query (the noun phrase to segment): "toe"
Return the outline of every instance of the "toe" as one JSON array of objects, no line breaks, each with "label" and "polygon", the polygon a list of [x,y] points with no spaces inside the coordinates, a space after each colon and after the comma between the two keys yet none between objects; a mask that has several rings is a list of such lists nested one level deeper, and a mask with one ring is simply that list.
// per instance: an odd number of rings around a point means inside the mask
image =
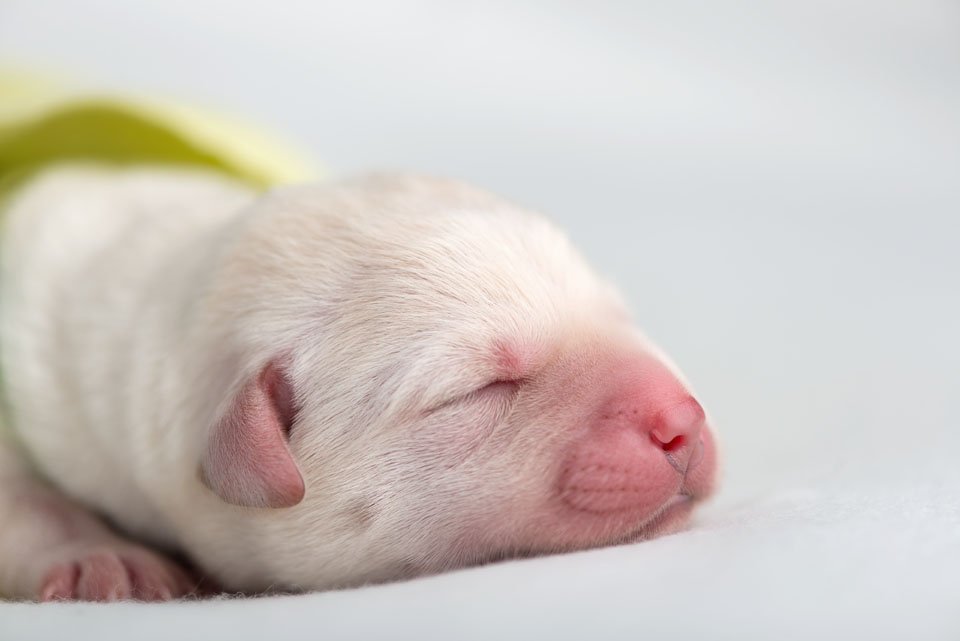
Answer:
[{"label": "toe", "polygon": [[76,585],[80,567],[75,563],[69,562],[57,566],[47,573],[43,581],[40,592],[40,600],[46,602],[50,601],[71,600],[76,598]]},{"label": "toe", "polygon": [[146,601],[166,601],[186,595],[192,591],[195,582],[191,580],[187,572],[175,563],[160,557],[156,557],[151,554],[142,554],[132,557],[127,557],[125,561],[133,581],[133,594],[136,599]]},{"label": "toe", "polygon": [[91,554],[79,562],[80,570],[79,578],[77,582],[77,595],[79,599],[83,600],[112,602],[132,598],[132,586],[131,579],[125,565],[119,557],[111,551],[104,551]]}]

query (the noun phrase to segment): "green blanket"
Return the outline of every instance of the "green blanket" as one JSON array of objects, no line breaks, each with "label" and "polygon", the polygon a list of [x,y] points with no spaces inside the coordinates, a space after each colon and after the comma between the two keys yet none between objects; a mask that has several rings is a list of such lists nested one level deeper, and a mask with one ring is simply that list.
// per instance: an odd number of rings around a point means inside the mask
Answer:
[{"label": "green blanket", "polygon": [[[141,164],[203,167],[224,173],[258,188],[316,179],[318,173],[314,165],[294,150],[253,127],[244,124],[225,114],[217,114],[176,103],[101,95],[82,94],[69,88],[66,82],[0,70],[0,223],[5,202],[26,179],[55,164],[74,161],[92,162],[120,166]],[[0,438],[4,430],[3,409],[3,389],[0,385]]]},{"label": "green blanket", "polygon": [[0,199],[27,177],[52,164],[80,160],[116,165],[153,164],[204,167],[225,173],[256,187],[315,179],[318,173],[313,164],[295,151],[262,132],[227,115],[214,113],[176,103],[103,95],[82,94],[67,88],[65,83],[0,70]]}]

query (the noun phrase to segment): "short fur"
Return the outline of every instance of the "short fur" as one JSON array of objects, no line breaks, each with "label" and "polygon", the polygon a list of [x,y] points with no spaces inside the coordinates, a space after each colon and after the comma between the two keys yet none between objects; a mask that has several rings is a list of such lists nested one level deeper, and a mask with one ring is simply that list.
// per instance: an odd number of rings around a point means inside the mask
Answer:
[{"label": "short fur", "polygon": [[[39,489],[10,443],[0,448],[0,472],[8,476],[0,493],[0,523],[35,523],[8,489],[18,486],[101,513],[129,538],[183,553],[229,590],[328,588],[401,578],[508,556],[592,546],[621,540],[656,516],[573,527],[555,518],[552,500],[564,452],[580,436],[593,402],[624,358],[655,360],[682,381],[671,363],[634,328],[617,293],[591,271],[560,232],[542,217],[457,182],[406,175],[373,176],[325,185],[282,188],[262,197],[216,174],[185,170],[67,167],[49,171],[20,193],[9,209],[2,237],[0,344],[8,420],[39,473],[56,489]],[[289,428],[289,451],[305,482],[306,494],[291,508],[247,507],[225,501],[205,485],[201,470],[215,427],[248,384],[269,367],[282,367],[292,389],[295,416]],[[0,536],[0,590],[28,598],[58,594],[48,574],[55,561],[14,562],[25,554],[39,558],[73,534],[30,547],[22,524]],[[698,491],[699,498],[712,488],[713,466]]]}]

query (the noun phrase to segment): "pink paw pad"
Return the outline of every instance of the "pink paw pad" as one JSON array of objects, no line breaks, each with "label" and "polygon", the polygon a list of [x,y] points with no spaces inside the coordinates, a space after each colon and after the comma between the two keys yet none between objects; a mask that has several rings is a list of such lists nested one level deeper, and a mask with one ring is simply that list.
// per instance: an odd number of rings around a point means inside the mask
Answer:
[{"label": "pink paw pad", "polygon": [[73,600],[110,602],[126,600],[153,601],[165,601],[194,592],[195,583],[184,570],[173,563],[163,559],[146,550],[134,550],[119,552],[109,548],[98,548],[79,554],[71,560],[59,563],[46,573],[39,593],[41,601]]}]

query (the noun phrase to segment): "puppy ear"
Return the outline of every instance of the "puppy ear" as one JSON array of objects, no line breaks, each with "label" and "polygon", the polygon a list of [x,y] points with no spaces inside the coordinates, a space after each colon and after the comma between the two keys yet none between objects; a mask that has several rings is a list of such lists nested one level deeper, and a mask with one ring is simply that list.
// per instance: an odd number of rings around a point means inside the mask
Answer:
[{"label": "puppy ear", "polygon": [[288,447],[289,432],[295,414],[293,392],[286,374],[274,363],[270,363],[255,377],[246,383],[229,408],[214,427],[201,461],[201,480],[227,503],[251,507],[288,507],[298,504],[302,500],[305,490],[304,482]]}]

